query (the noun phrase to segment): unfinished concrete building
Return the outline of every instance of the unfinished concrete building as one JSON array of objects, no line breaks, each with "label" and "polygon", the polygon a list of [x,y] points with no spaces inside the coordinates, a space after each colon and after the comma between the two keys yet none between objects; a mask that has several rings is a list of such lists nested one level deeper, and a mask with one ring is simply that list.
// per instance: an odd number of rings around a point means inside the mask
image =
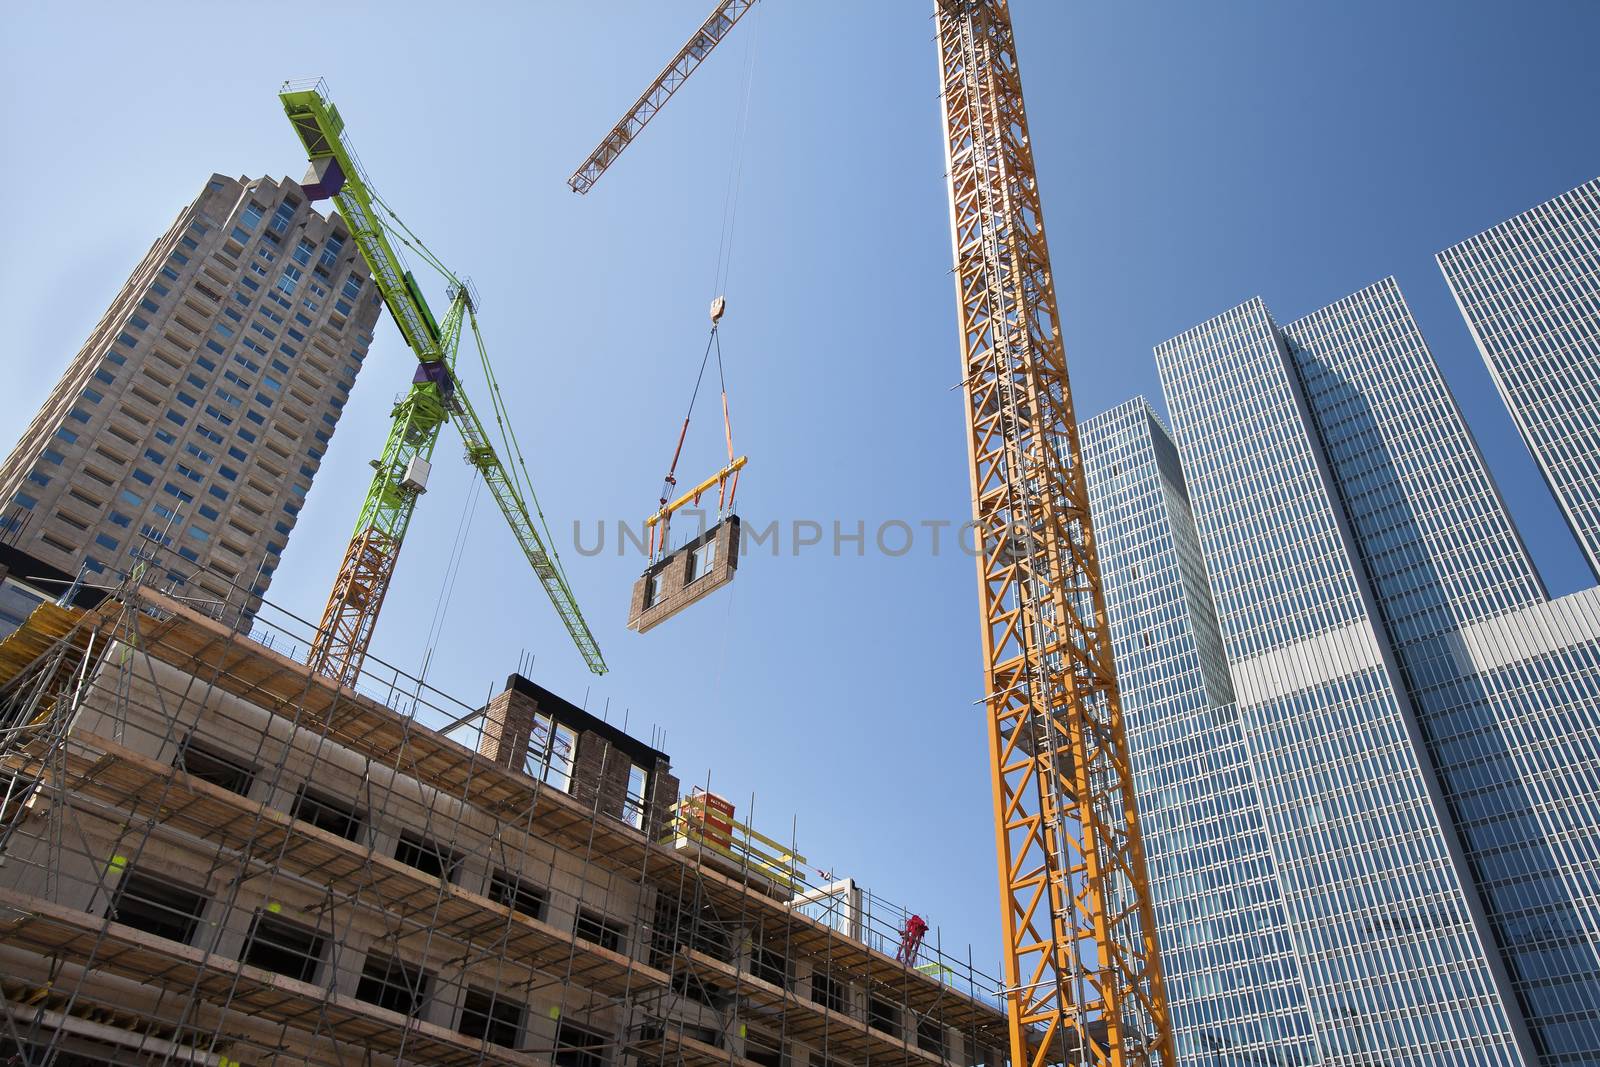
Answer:
[{"label": "unfinished concrete building", "polygon": [[0,1061],[21,1063],[714,1065],[1003,1064],[1008,1035],[995,980],[927,945],[909,962],[895,959],[906,914],[847,883],[816,885],[795,847],[758,834],[705,792],[681,793],[666,755],[517,675],[484,708],[460,704],[375,662],[356,690],[314,674],[285,650],[307,644],[304,623],[264,610],[251,636],[129,580],[91,609],[43,603],[0,646]]}]

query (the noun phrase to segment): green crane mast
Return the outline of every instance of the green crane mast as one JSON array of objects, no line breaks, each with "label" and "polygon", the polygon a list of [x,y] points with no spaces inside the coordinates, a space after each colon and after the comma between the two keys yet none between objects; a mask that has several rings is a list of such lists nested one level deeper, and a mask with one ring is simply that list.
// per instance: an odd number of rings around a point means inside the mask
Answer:
[{"label": "green crane mast", "polygon": [[[350,542],[319,626],[309,662],[318,671],[352,686],[358,677],[410,521],[431,469],[432,454],[444,424],[453,420],[463,439],[467,461],[479,471],[529,562],[590,669],[599,675],[607,670],[596,641],[584,619],[545,528],[479,332],[473,288],[450,272],[403,226],[373,190],[343,134],[344,123],[322,83],[284,84],[279,94],[282,105],[304,146],[311,166],[303,186],[309,199],[334,199],[384,301],[418,364],[410,389],[392,411],[392,426]],[[511,466],[494,447],[455,374],[456,354],[466,325],[470,326],[488,380],[493,411]],[[413,249],[446,278],[450,306],[441,324],[433,315],[415,279],[397,253],[382,214],[388,214],[405,234],[393,237]]]}]

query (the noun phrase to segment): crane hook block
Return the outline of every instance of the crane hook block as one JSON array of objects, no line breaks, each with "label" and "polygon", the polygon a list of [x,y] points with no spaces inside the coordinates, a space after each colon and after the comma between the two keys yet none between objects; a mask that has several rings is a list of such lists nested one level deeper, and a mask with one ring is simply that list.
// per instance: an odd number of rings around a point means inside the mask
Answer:
[{"label": "crane hook block", "polygon": [[738,565],[740,542],[740,518],[732,513],[678,549],[651,564],[633,587],[627,627],[642,634],[733,580]]},{"label": "crane hook block", "polygon": [[726,305],[725,297],[719,296],[712,301],[709,311],[710,317],[713,324],[717,323],[723,315],[725,311]]}]

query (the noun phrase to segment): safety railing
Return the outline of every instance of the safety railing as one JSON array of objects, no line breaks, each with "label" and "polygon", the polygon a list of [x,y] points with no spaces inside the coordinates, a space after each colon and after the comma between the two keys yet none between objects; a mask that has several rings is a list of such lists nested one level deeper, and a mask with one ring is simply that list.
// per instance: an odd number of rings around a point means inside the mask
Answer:
[{"label": "safety railing", "polygon": [[735,818],[733,805],[722,798],[698,789],[669,808],[661,843],[677,848],[695,847],[710,852],[792,891],[804,884],[805,857]]}]

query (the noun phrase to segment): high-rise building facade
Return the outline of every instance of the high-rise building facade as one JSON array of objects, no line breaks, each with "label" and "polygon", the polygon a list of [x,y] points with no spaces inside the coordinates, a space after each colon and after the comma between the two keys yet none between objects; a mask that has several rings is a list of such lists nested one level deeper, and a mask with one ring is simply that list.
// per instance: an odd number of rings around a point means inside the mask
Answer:
[{"label": "high-rise building facade", "polygon": [[1600,576],[1600,181],[1598,177],[1439,253],[1437,259],[1505,403],[1573,529],[1595,573]]},{"label": "high-rise building facade", "polygon": [[215,176],[146,254],[0,469],[0,539],[85,581],[106,584],[137,566],[158,569],[157,583],[211,613],[247,620],[266,591],[366,353],[381,305],[342,220],[313,211],[295,182]]},{"label": "high-rise building facade", "polygon": [[[1182,463],[1164,455],[1154,416],[1126,407],[1103,417],[1145,460],[1087,436],[1118,661],[1152,859],[1176,1020],[1191,1053],[1218,1062],[1260,1062],[1247,1044],[1270,1019],[1311,1020],[1312,1041],[1275,1046],[1276,1062],[1589,1065],[1600,1059],[1600,930],[1595,903],[1600,871],[1600,673],[1594,669],[1600,598],[1587,593],[1550,602],[1399,290],[1389,279],[1283,327],[1254,299],[1156,349]],[[1184,873],[1204,868],[1206,849],[1235,866],[1235,885],[1266,876],[1252,899],[1224,901],[1227,932],[1246,930],[1284,948],[1283,972],[1260,982],[1305,998],[1274,1016],[1241,1002],[1227,1037],[1185,1023],[1186,997],[1210,976],[1234,967],[1241,953],[1178,906]],[[1205,812],[1233,782],[1231,824],[1206,825]],[[1220,645],[1228,687],[1205,678],[1206,645]]]},{"label": "high-rise building facade", "polygon": [[1148,405],[1137,398],[1082,424],[1080,438],[1129,740],[1179,1063],[1256,1063],[1302,1065],[1322,1062],[1234,694],[1176,448]]}]

